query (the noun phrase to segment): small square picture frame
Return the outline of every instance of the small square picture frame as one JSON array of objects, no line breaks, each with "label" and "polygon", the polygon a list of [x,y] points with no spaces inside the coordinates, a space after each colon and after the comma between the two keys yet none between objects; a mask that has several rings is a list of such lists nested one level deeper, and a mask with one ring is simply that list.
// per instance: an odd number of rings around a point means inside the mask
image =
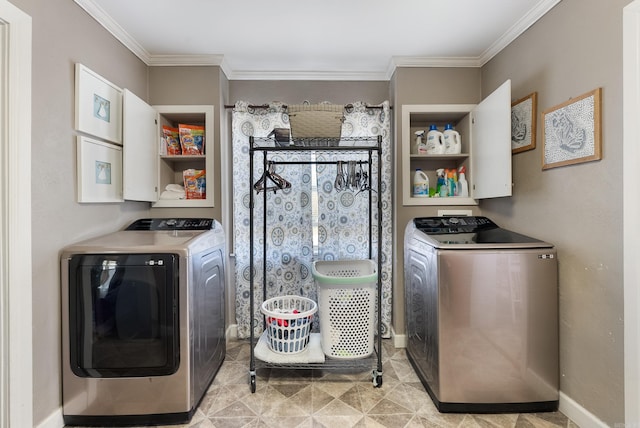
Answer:
[{"label": "small square picture frame", "polygon": [[77,199],[79,203],[116,203],[123,202],[122,167],[122,147],[117,145],[83,136],[77,136]]},{"label": "small square picture frame", "polygon": [[76,62],[75,69],[75,130],[118,144],[122,144],[122,90],[101,76],[82,64]]}]

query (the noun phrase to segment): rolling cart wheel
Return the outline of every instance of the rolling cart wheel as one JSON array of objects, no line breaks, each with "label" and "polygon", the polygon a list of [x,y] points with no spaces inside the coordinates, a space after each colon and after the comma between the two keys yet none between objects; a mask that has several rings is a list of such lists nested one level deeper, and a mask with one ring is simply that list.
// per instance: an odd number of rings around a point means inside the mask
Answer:
[{"label": "rolling cart wheel", "polygon": [[255,393],[256,389],[256,377],[255,375],[251,375],[250,379],[250,383],[251,393]]},{"label": "rolling cart wheel", "polygon": [[373,370],[372,373],[372,382],[374,387],[381,387],[383,382],[382,379],[382,373],[377,371],[378,370]]}]

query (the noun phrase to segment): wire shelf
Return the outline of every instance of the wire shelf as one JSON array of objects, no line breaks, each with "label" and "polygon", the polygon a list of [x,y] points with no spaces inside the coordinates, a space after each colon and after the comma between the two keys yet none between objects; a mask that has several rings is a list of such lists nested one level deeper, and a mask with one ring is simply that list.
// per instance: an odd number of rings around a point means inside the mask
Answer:
[{"label": "wire shelf", "polygon": [[319,137],[309,138],[296,138],[283,141],[278,140],[274,136],[270,137],[250,137],[252,149],[269,150],[315,150],[319,149],[340,150],[368,150],[372,148],[381,148],[381,137],[352,137],[330,138]]}]

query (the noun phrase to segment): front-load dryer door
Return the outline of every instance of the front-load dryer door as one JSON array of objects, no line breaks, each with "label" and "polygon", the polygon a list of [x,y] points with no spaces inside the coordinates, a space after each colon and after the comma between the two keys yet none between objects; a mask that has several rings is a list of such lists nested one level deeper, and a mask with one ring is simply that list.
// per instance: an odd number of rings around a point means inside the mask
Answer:
[{"label": "front-load dryer door", "polygon": [[105,378],[171,375],[177,371],[179,364],[179,340],[178,320],[175,310],[178,306],[178,256],[174,254],[121,254],[81,254],[71,257],[69,268],[69,345],[71,370],[79,377]]}]

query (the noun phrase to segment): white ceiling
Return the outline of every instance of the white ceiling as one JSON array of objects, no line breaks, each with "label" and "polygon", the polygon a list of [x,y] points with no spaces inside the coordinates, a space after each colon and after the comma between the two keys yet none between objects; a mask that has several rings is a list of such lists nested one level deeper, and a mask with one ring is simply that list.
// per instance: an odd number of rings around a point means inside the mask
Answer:
[{"label": "white ceiling", "polygon": [[74,0],[148,65],[220,65],[231,80],[252,79],[388,80],[395,67],[426,66],[452,66],[475,67],[483,65],[561,0],[275,0],[269,1],[227,0]]}]

